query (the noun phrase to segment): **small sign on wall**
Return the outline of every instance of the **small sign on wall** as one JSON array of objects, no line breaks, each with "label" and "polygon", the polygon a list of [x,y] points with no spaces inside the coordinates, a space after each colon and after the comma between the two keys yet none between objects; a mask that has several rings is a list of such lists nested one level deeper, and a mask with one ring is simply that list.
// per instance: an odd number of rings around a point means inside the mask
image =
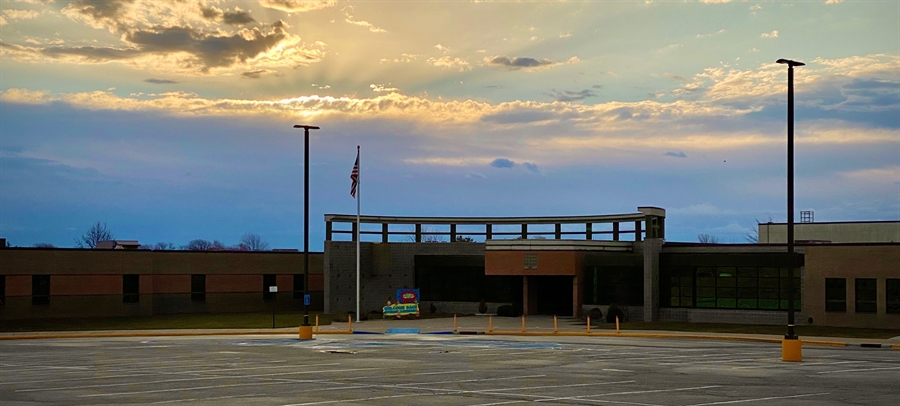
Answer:
[{"label": "small sign on wall", "polygon": [[269,286],[269,292],[272,293],[277,293],[278,291],[278,287],[276,286]]}]

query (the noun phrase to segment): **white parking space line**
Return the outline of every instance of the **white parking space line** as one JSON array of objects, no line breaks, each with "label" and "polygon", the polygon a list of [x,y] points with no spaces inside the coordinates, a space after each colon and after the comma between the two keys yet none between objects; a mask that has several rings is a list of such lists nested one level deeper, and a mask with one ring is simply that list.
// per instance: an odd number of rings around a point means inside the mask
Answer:
[{"label": "white parking space line", "polygon": [[150,404],[166,404],[186,402],[190,402],[205,401],[225,399],[245,398],[254,397],[265,397],[269,395],[265,393],[259,394],[236,395],[228,396],[224,396],[204,398],[181,399],[165,401],[155,402]]},{"label": "white parking space line", "polygon": [[854,372],[866,372],[870,371],[891,370],[895,370],[900,369],[900,366],[896,367],[884,367],[878,368],[856,369],[851,369],[832,371],[823,371],[817,373],[819,374],[843,373]]},{"label": "white parking space line", "polygon": [[561,397],[556,398],[535,400],[535,402],[546,402],[564,400],[576,400],[595,401],[606,402],[595,399],[590,399],[595,397],[616,396],[622,395],[643,394],[654,393],[677,392],[687,391],[708,389],[722,387],[719,385],[706,385],[708,386],[688,387],[684,388],[666,389],[635,391],[615,392],[602,394]]},{"label": "white parking space line", "polygon": [[601,369],[602,371],[613,372],[620,372],[629,373],[633,373],[634,371],[627,370],[615,369],[608,368],[606,369]]},{"label": "white parking space line", "polygon": [[334,400],[314,402],[303,403],[286,405],[284,406],[304,406],[317,405],[328,404],[341,403],[364,402],[383,399],[388,399],[408,397],[417,396],[417,397],[426,396],[433,396],[434,394],[413,393],[413,394],[392,395],[364,398],[345,400]]},{"label": "white parking space line", "polygon": [[817,393],[794,395],[773,397],[757,398],[726,401],[705,403],[689,405],[690,406],[703,406],[718,405],[729,404],[744,403],[765,401],[782,399],[803,398],[801,397],[821,396],[828,395],[831,393],[826,393]]},{"label": "white parking space line", "polygon": [[[177,392],[235,387],[262,385],[274,385],[296,383],[294,380],[279,380],[271,382],[258,382],[238,384],[204,386],[198,387],[176,388],[127,392],[105,393],[97,394],[81,395],[78,397],[101,397],[120,396],[156,393]],[[384,368],[357,368],[353,369],[331,370],[309,371],[298,371],[290,373],[284,373],[278,375],[293,374],[324,373],[360,371],[382,369]],[[238,376],[234,378],[245,378]]]},{"label": "white parking space line", "polygon": [[425,384],[429,385],[433,385],[449,383],[459,383],[474,382],[497,381],[503,380],[524,379],[537,378],[546,377],[546,375],[528,375],[524,376],[519,376],[496,378],[483,378],[477,379],[455,380],[449,381],[427,382],[405,383],[394,385],[397,387],[402,387],[412,385],[421,385]]},{"label": "white parking space line", "polygon": [[733,363],[754,361],[758,359],[755,358],[747,358],[743,359],[736,359],[722,360],[700,361],[692,362],[670,363],[659,363],[657,364],[663,366],[680,365],[706,364],[723,363]]}]

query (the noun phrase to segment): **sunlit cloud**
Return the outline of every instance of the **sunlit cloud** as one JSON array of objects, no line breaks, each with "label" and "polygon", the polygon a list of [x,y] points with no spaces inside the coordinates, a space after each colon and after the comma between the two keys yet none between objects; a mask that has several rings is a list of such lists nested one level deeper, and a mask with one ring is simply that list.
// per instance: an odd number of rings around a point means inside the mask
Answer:
[{"label": "sunlit cloud", "polygon": [[426,61],[430,64],[437,67],[458,69],[461,72],[471,70],[472,66],[466,61],[462,59],[448,56],[446,56],[439,58],[430,58]]},{"label": "sunlit cloud", "polygon": [[259,0],[259,4],[264,7],[292,13],[297,12],[304,12],[316,10],[335,6],[337,4],[337,0]]},{"label": "sunlit cloud", "polygon": [[355,20],[351,14],[353,10],[353,6],[346,6],[342,11],[345,16],[345,22],[366,28],[371,32],[378,33],[383,33],[388,32],[381,28],[375,26],[371,23],[366,21],[359,20]]},{"label": "sunlit cloud", "polygon": [[771,31],[773,32],[765,33],[761,34],[761,38],[778,38],[778,34],[780,33],[776,30]]}]

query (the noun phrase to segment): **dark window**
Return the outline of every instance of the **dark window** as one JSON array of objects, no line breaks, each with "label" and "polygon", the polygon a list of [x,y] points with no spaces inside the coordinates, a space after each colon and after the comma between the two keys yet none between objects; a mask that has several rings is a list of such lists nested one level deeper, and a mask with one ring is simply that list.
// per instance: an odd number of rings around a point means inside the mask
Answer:
[{"label": "dark window", "polygon": [[0,275],[0,306],[6,305],[5,304],[6,299],[5,294],[5,275]]},{"label": "dark window", "polygon": [[293,274],[293,299],[303,299],[304,291],[304,274]]},{"label": "dark window", "polygon": [[825,312],[846,312],[846,279],[842,278],[825,278]]},{"label": "dark window", "polygon": [[32,275],[32,305],[48,305],[50,297],[50,275]]},{"label": "dark window", "polygon": [[139,303],[139,275],[127,274],[123,276],[123,303]]},{"label": "dark window", "polygon": [[191,276],[191,300],[195,302],[205,302],[206,284],[206,275],[201,275],[195,274]]},{"label": "dark window", "polygon": [[877,313],[877,280],[873,278],[857,278],[855,283],[856,309],[856,313]]},{"label": "dark window", "polygon": [[276,299],[276,293],[270,292],[270,287],[277,286],[276,279],[276,275],[272,274],[264,274],[263,277],[263,295],[264,301],[270,301]]},{"label": "dark window", "polygon": [[900,314],[900,279],[886,279],[886,313],[891,314]]},{"label": "dark window", "polygon": [[[584,295],[583,299],[585,304],[596,304],[641,305],[643,300],[643,275],[642,270],[631,266],[601,266],[597,267],[586,267],[582,284]],[[690,287],[684,292],[689,295]],[[672,286],[667,286],[670,291]],[[680,288],[677,293],[681,294]]]}]

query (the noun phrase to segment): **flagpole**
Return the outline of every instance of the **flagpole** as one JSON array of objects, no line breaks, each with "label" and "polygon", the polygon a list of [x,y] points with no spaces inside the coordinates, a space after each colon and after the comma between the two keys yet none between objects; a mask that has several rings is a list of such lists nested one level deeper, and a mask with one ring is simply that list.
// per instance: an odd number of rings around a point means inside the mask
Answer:
[{"label": "flagpole", "polygon": [[[360,237],[359,239],[360,231],[360,182],[358,174],[357,181],[356,195],[357,203],[357,216],[356,239],[356,321],[360,323],[360,283],[361,285],[360,276]],[[358,160],[360,153],[360,145],[357,146],[358,152]]]}]

